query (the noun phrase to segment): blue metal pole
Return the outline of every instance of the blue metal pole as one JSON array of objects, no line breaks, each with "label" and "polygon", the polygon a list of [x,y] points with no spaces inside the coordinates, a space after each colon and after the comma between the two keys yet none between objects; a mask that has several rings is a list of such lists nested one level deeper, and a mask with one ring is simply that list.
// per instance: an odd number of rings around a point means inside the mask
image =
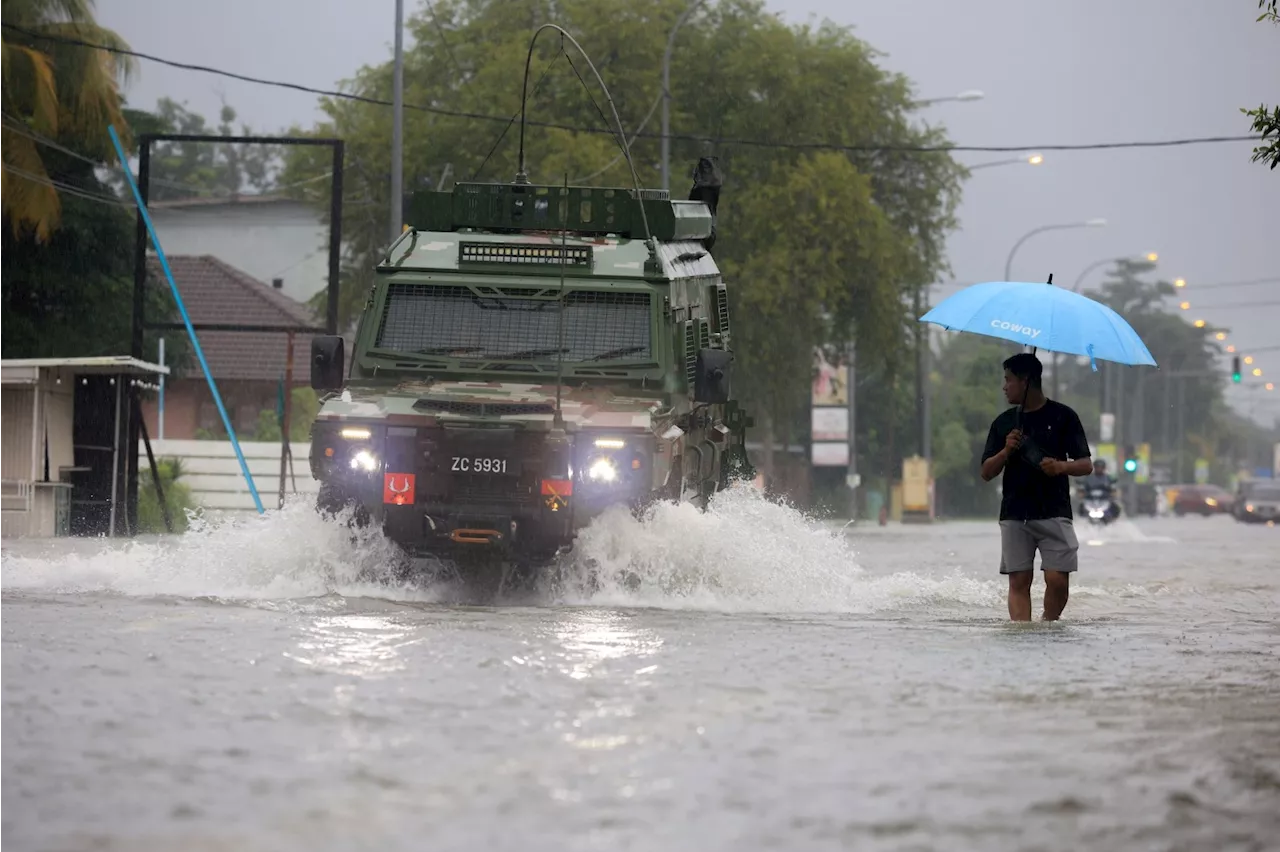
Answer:
[{"label": "blue metal pole", "polygon": [[122,168],[155,249],[210,389],[228,435],[232,443],[243,474],[257,509],[262,515],[265,511],[233,428],[180,294],[150,217],[127,162],[127,158],[114,126],[109,126],[108,130]]}]

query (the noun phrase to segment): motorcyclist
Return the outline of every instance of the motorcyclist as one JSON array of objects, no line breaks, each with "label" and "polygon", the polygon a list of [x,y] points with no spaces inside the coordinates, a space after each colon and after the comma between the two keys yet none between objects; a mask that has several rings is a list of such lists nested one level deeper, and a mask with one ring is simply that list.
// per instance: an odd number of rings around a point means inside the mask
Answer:
[{"label": "motorcyclist", "polygon": [[1118,505],[1115,499],[1116,480],[1107,473],[1105,459],[1094,459],[1093,472],[1081,480],[1080,492],[1082,497],[1089,494],[1093,489],[1103,489],[1109,502],[1108,513],[1114,517],[1118,512]]},{"label": "motorcyclist", "polygon": [[1087,491],[1094,488],[1106,488],[1109,496],[1113,494],[1116,480],[1107,474],[1105,459],[1094,459],[1093,472],[1082,480],[1082,488]]}]

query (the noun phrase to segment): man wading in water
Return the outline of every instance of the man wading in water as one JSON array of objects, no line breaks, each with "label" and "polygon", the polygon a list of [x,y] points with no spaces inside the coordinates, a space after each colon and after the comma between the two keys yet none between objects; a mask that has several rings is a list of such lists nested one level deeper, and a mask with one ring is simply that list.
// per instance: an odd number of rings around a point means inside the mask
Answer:
[{"label": "man wading in water", "polygon": [[1039,549],[1046,584],[1043,619],[1058,620],[1069,598],[1069,574],[1077,570],[1078,543],[1074,530],[1068,476],[1088,476],[1092,471],[1090,452],[1081,421],[1072,408],[1046,398],[1041,389],[1042,364],[1032,353],[1021,353],[1005,360],[1003,390],[1007,401],[1015,406],[998,415],[991,425],[982,458],[981,475],[988,482],[1003,471],[1001,508],[999,518],[1002,551],[1000,572],[1009,576],[1008,607],[1012,621],[1031,621],[1031,592],[1035,551]]}]

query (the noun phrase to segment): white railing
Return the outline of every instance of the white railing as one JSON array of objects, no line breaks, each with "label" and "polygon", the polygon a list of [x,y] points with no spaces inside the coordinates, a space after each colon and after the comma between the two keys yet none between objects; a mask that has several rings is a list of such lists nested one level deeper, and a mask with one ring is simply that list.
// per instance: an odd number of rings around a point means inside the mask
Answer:
[{"label": "white railing", "polygon": [[[152,440],[152,449],[157,461],[173,458],[180,460],[183,474],[178,481],[191,489],[194,502],[208,510],[221,511],[257,511],[231,442],[225,441],[178,440]],[[278,503],[281,446],[279,442],[241,442],[240,447],[264,507],[269,511],[275,509]],[[309,442],[291,444],[293,459],[291,477],[286,470],[285,483],[286,500],[296,492],[302,494],[316,494],[320,483],[312,477],[308,461]],[[145,447],[139,444],[139,485],[148,481],[150,476]]]},{"label": "white railing", "polygon": [[0,504],[5,511],[31,512],[33,497],[33,483],[29,481],[5,479],[0,482]]}]

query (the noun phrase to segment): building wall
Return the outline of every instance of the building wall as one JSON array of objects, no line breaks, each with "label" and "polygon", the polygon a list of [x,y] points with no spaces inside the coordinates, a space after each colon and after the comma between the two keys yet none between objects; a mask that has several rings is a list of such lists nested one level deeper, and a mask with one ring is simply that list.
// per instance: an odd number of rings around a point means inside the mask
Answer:
[{"label": "building wall", "polygon": [[35,480],[32,451],[32,432],[35,413],[35,385],[15,387],[5,387],[0,393],[0,408],[3,433],[0,443],[0,471],[4,480],[31,482]]},{"label": "building wall", "polygon": [[283,278],[282,293],[303,303],[328,285],[328,228],[314,209],[297,201],[275,202],[173,207],[158,205],[150,210],[165,255],[212,255],[269,285],[274,277]]}]

